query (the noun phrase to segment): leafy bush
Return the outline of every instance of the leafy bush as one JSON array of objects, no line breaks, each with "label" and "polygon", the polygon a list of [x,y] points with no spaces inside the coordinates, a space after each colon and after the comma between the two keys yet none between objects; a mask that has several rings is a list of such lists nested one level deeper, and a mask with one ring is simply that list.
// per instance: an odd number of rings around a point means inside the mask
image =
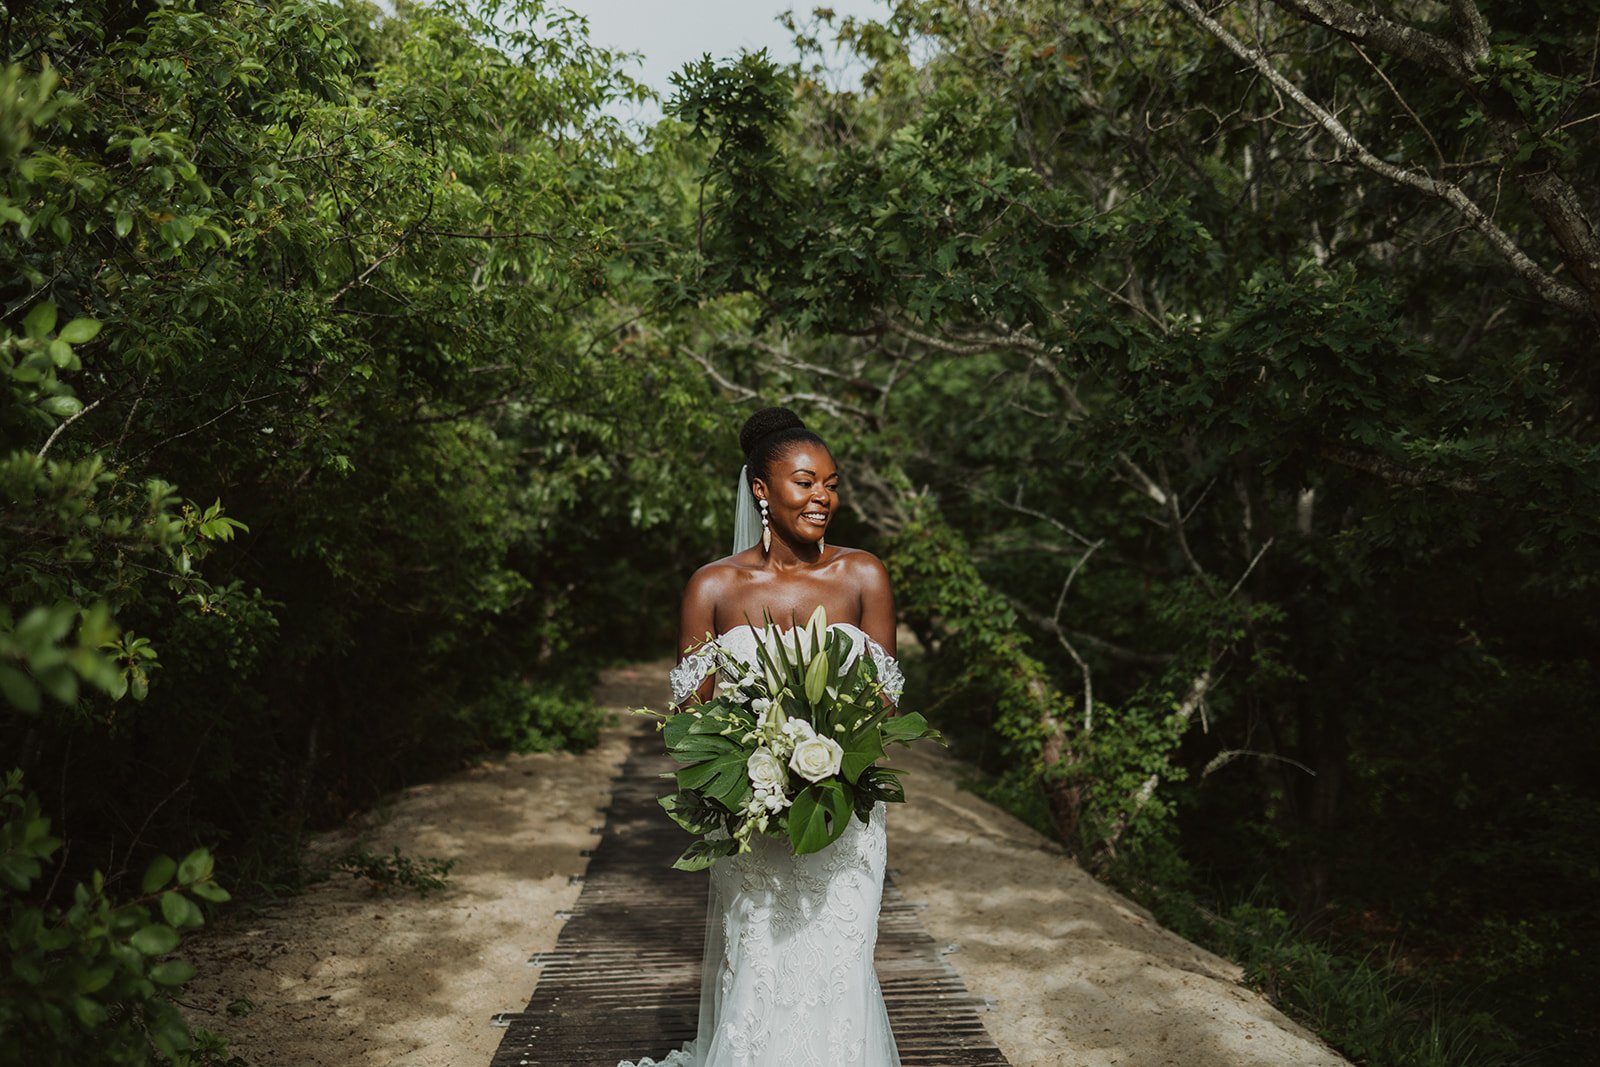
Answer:
[{"label": "leafy bush", "polygon": [[192,1033],[172,1000],[196,971],[190,963],[172,956],[185,934],[203,925],[201,902],[224,903],[230,895],[214,881],[211,854],[199,848],[178,861],[160,855],[147,867],[137,896],[114,899],[99,871],[71,891],[71,904],[63,908],[38,903],[44,867],[60,848],[35,795],[22,793],[22,774],[13,770],[0,787],[0,896],[8,958],[0,979],[0,1066],[13,1067],[81,1067],[85,1064],[143,1065],[168,1060],[193,1063],[185,1054],[204,1048],[208,1057],[223,1051],[210,1035]]},{"label": "leafy bush", "polygon": [[1398,954],[1351,956],[1300,929],[1282,909],[1241,903],[1213,927],[1212,944],[1244,965],[1246,980],[1321,1034],[1354,1062],[1400,1067],[1514,1067],[1534,1060],[1511,1030],[1465,998],[1452,999],[1435,981],[1409,974]]},{"label": "leafy bush", "polygon": [[558,749],[585,750],[597,745],[604,716],[590,694],[592,683],[585,674],[562,685],[561,680],[533,681],[515,678],[501,678],[468,714],[489,725],[488,747],[507,748],[520,753],[550,751]]},{"label": "leafy bush", "polygon": [[[568,678],[574,656],[618,656],[668,632],[677,580],[661,562],[694,557],[725,487],[701,470],[709,387],[654,338],[616,351],[601,343],[634,268],[661,256],[658,240],[632,241],[662,209],[638,150],[604,105],[640,93],[617,58],[532,0],[381,7],[356,0],[288,0],[274,5],[41,0],[0,19],[0,579],[0,734],[18,738],[16,763],[61,785],[60,817],[74,837],[62,860],[80,875],[131,845],[127,826],[143,827],[143,845],[173,849],[198,838],[225,850],[248,885],[291,887],[303,832],[416,777],[447,771],[491,745],[536,748],[593,743],[596,725]],[[646,608],[620,625],[609,604]]]}]

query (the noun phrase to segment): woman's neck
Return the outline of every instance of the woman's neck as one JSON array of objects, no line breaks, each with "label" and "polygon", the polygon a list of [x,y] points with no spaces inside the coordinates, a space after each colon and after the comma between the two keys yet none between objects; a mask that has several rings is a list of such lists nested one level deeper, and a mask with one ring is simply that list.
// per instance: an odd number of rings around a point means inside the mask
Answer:
[{"label": "woman's neck", "polygon": [[805,542],[799,545],[794,545],[775,535],[772,540],[771,548],[767,554],[767,567],[779,571],[789,571],[802,569],[816,565],[823,557],[825,549],[822,545]]}]

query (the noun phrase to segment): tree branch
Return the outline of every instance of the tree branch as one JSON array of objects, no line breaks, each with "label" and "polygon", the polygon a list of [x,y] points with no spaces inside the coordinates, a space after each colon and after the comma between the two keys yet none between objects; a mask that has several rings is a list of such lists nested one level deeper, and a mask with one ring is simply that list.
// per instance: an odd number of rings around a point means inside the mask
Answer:
[{"label": "tree branch", "polygon": [[[1566,310],[1587,315],[1596,313],[1589,296],[1577,287],[1562,283],[1532,260],[1494,220],[1456,185],[1413,169],[1392,164],[1374,154],[1331,113],[1310,98],[1269,62],[1262,50],[1245,44],[1200,8],[1196,0],[1169,0],[1224,46],[1259,72],[1271,85],[1310,115],[1357,163],[1380,176],[1448,203],[1506,259],[1515,273],[1531,284],[1545,300]],[[1346,12],[1360,16],[1362,25],[1377,25],[1388,21],[1364,15],[1335,0],[1276,0],[1290,10],[1316,20],[1315,12]],[[1406,35],[1384,39],[1408,48],[1427,35],[1412,30]],[[1360,37],[1387,51],[1394,50],[1366,34]]]},{"label": "tree branch", "polygon": [[43,459],[57,439],[67,427],[100,405],[104,397],[84,407],[58,424],[51,433],[36,454],[37,458]]},{"label": "tree branch", "polygon": [[1084,706],[1083,729],[1086,734],[1092,731],[1094,706],[1092,674],[1088,665],[1067,638],[1060,624],[1060,618],[1070,586],[1092,554],[1105,543],[1102,538],[1089,545],[1072,567],[1064,581],[1057,599],[1050,625],[1058,641],[1079,668],[1083,679]]},{"label": "tree branch", "polygon": [[[1474,69],[1471,59],[1464,50],[1448,40],[1378,15],[1363,11],[1339,0],[1273,0],[1277,5],[1302,18],[1322,26],[1357,44],[1364,44],[1446,74],[1457,81],[1469,86]],[[1454,0],[1451,7],[1471,6],[1469,0]]]},{"label": "tree branch", "polygon": [[758,395],[756,391],[734,383],[718,371],[710,359],[685,346],[680,346],[680,351],[700,366],[717,385],[737,400],[750,400]]},{"label": "tree branch", "polygon": [[1373,475],[1391,483],[1416,487],[1435,486],[1451,489],[1458,492],[1479,494],[1485,491],[1477,481],[1465,477],[1419,470],[1407,467],[1384,457],[1337,445],[1327,445],[1318,450],[1322,456],[1338,464]]}]

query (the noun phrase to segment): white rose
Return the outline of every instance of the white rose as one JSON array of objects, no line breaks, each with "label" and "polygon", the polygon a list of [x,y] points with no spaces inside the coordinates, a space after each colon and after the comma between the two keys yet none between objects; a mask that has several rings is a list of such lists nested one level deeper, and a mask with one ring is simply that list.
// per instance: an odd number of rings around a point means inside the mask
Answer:
[{"label": "white rose", "polygon": [[844,750],[836,740],[821,736],[812,736],[798,742],[791,757],[789,765],[796,773],[812,782],[817,782],[839,771]]},{"label": "white rose", "polygon": [[767,747],[757,747],[747,759],[747,773],[754,788],[758,790],[781,791],[784,783],[785,774],[782,762]]}]

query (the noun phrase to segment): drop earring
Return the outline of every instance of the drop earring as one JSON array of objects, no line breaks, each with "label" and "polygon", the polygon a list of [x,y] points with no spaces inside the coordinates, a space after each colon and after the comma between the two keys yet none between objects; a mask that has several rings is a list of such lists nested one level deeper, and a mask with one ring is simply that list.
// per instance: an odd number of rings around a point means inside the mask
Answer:
[{"label": "drop earring", "polygon": [[770,552],[771,534],[768,512],[769,505],[767,500],[763,498],[758,501],[761,512],[761,520],[763,528],[761,538],[764,552]]}]

